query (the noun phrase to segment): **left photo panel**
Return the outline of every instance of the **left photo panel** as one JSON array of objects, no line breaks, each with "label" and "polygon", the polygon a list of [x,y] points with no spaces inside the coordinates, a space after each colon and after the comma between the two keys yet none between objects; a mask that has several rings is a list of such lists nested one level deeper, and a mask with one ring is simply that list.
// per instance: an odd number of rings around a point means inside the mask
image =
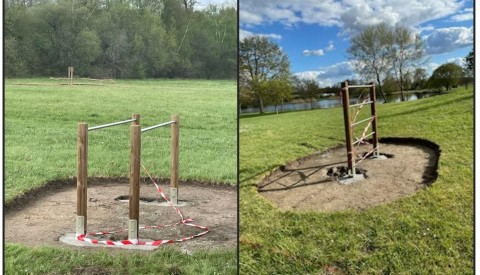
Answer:
[{"label": "left photo panel", "polygon": [[4,273],[10,274],[237,274],[238,203],[237,198],[237,47],[238,41],[237,2],[229,0],[167,0],[153,1],[56,0],[52,1],[4,1],[4,118]]}]

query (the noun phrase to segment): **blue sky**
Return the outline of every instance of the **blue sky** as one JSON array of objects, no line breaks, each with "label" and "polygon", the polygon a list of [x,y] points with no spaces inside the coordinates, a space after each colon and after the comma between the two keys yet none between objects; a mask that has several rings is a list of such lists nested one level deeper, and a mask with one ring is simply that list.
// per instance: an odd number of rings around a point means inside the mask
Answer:
[{"label": "blue sky", "polygon": [[345,0],[341,1],[329,0],[305,0],[301,1],[285,0],[266,0],[262,1],[248,0],[240,0],[240,39],[255,34],[267,36],[282,47],[290,59],[292,73],[304,78],[315,78],[321,86],[328,86],[356,76],[346,56],[346,50],[349,46],[349,38],[370,25],[384,22],[390,25],[400,24],[409,27],[424,38],[429,60],[425,67],[429,74],[441,64],[452,61],[460,64],[462,60],[473,47],[473,2],[469,0],[426,0],[422,1],[402,0]]}]

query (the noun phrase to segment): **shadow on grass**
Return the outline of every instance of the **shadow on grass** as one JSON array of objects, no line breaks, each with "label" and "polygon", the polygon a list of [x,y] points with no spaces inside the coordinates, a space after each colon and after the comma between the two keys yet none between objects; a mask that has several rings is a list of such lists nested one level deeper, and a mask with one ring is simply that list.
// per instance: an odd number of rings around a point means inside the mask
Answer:
[{"label": "shadow on grass", "polygon": [[[335,180],[331,176],[324,180],[307,183],[307,179],[321,170],[327,167],[337,165],[343,164],[346,162],[334,162],[336,163],[331,163],[319,166],[305,167],[297,169],[286,169],[284,165],[280,166],[278,169],[282,172],[287,172],[287,173],[276,179],[268,182],[258,187],[258,192],[282,191],[300,187],[319,184],[330,182]],[[296,181],[289,185],[280,184],[280,180],[291,175],[296,173],[299,175],[300,179]],[[265,189],[268,186],[275,183],[284,187],[277,188]],[[307,174],[301,171],[304,170],[309,170],[314,168],[314,171]]]}]

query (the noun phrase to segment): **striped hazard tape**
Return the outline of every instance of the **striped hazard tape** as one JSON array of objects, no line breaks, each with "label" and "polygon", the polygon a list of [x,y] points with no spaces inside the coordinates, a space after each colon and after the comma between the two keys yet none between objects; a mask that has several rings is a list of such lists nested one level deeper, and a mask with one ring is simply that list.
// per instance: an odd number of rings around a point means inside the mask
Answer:
[{"label": "striped hazard tape", "polygon": [[202,230],[200,233],[186,237],[183,237],[179,239],[161,240],[148,241],[148,242],[136,240],[122,240],[118,241],[106,240],[99,240],[87,237],[88,236],[95,236],[110,235],[112,234],[125,232],[128,230],[122,229],[111,231],[107,231],[95,232],[84,234],[79,234],[76,236],[77,240],[87,242],[93,244],[99,244],[119,246],[130,245],[143,245],[158,246],[164,244],[170,243],[174,243],[186,241],[206,234],[209,232],[209,228],[205,226],[194,224],[192,219],[189,218],[185,219],[181,211],[170,202],[167,198],[163,191],[160,187],[151,176],[148,172],[146,168],[142,165],[143,168],[160,194],[179,215],[181,219],[179,222],[171,224],[164,225],[148,226],[139,226],[139,230],[144,229],[157,229],[179,225],[190,226]]}]

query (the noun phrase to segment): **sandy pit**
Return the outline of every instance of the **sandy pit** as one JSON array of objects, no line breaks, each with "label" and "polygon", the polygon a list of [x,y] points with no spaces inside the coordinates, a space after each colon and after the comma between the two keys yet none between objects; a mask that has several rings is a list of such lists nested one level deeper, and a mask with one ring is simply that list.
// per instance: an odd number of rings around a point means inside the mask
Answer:
[{"label": "sandy pit", "polygon": [[[360,210],[397,200],[410,195],[434,182],[437,176],[437,169],[440,152],[438,145],[426,140],[411,138],[382,138],[380,142],[379,149],[383,159],[373,159],[367,158],[356,166],[360,174],[356,180],[347,183],[342,176],[343,172],[347,165],[346,160],[346,150],[344,146],[311,155],[279,167],[273,171],[258,184],[258,192],[281,209],[288,210],[329,212],[350,209]],[[372,149],[372,144],[358,146],[356,153],[357,162]]]},{"label": "sandy pit", "polygon": [[[76,211],[76,179],[52,182],[39,189],[31,191],[5,206],[5,242],[18,243],[30,246],[38,246],[42,245],[68,247],[75,249],[99,249],[94,247],[78,247],[66,245],[58,240],[65,234],[75,233]],[[214,185],[195,182],[179,182],[179,204],[185,204],[179,208],[186,218],[192,218],[195,224],[206,226],[211,230],[208,234],[180,243],[162,245],[176,247],[187,253],[197,250],[204,250],[222,248],[235,248],[237,240],[237,189],[232,186]],[[91,232],[116,230],[122,228],[128,228],[128,196],[129,192],[128,179],[88,178],[88,220],[87,231]],[[140,225],[164,225],[179,222],[180,218],[173,208],[167,205],[149,180],[142,179],[140,186]],[[177,239],[199,233],[203,231],[183,224],[159,229],[144,229],[139,231],[139,238],[144,239]],[[111,240],[127,239],[127,233],[118,233],[110,236]],[[167,196],[169,191],[167,180],[159,181]]]}]

